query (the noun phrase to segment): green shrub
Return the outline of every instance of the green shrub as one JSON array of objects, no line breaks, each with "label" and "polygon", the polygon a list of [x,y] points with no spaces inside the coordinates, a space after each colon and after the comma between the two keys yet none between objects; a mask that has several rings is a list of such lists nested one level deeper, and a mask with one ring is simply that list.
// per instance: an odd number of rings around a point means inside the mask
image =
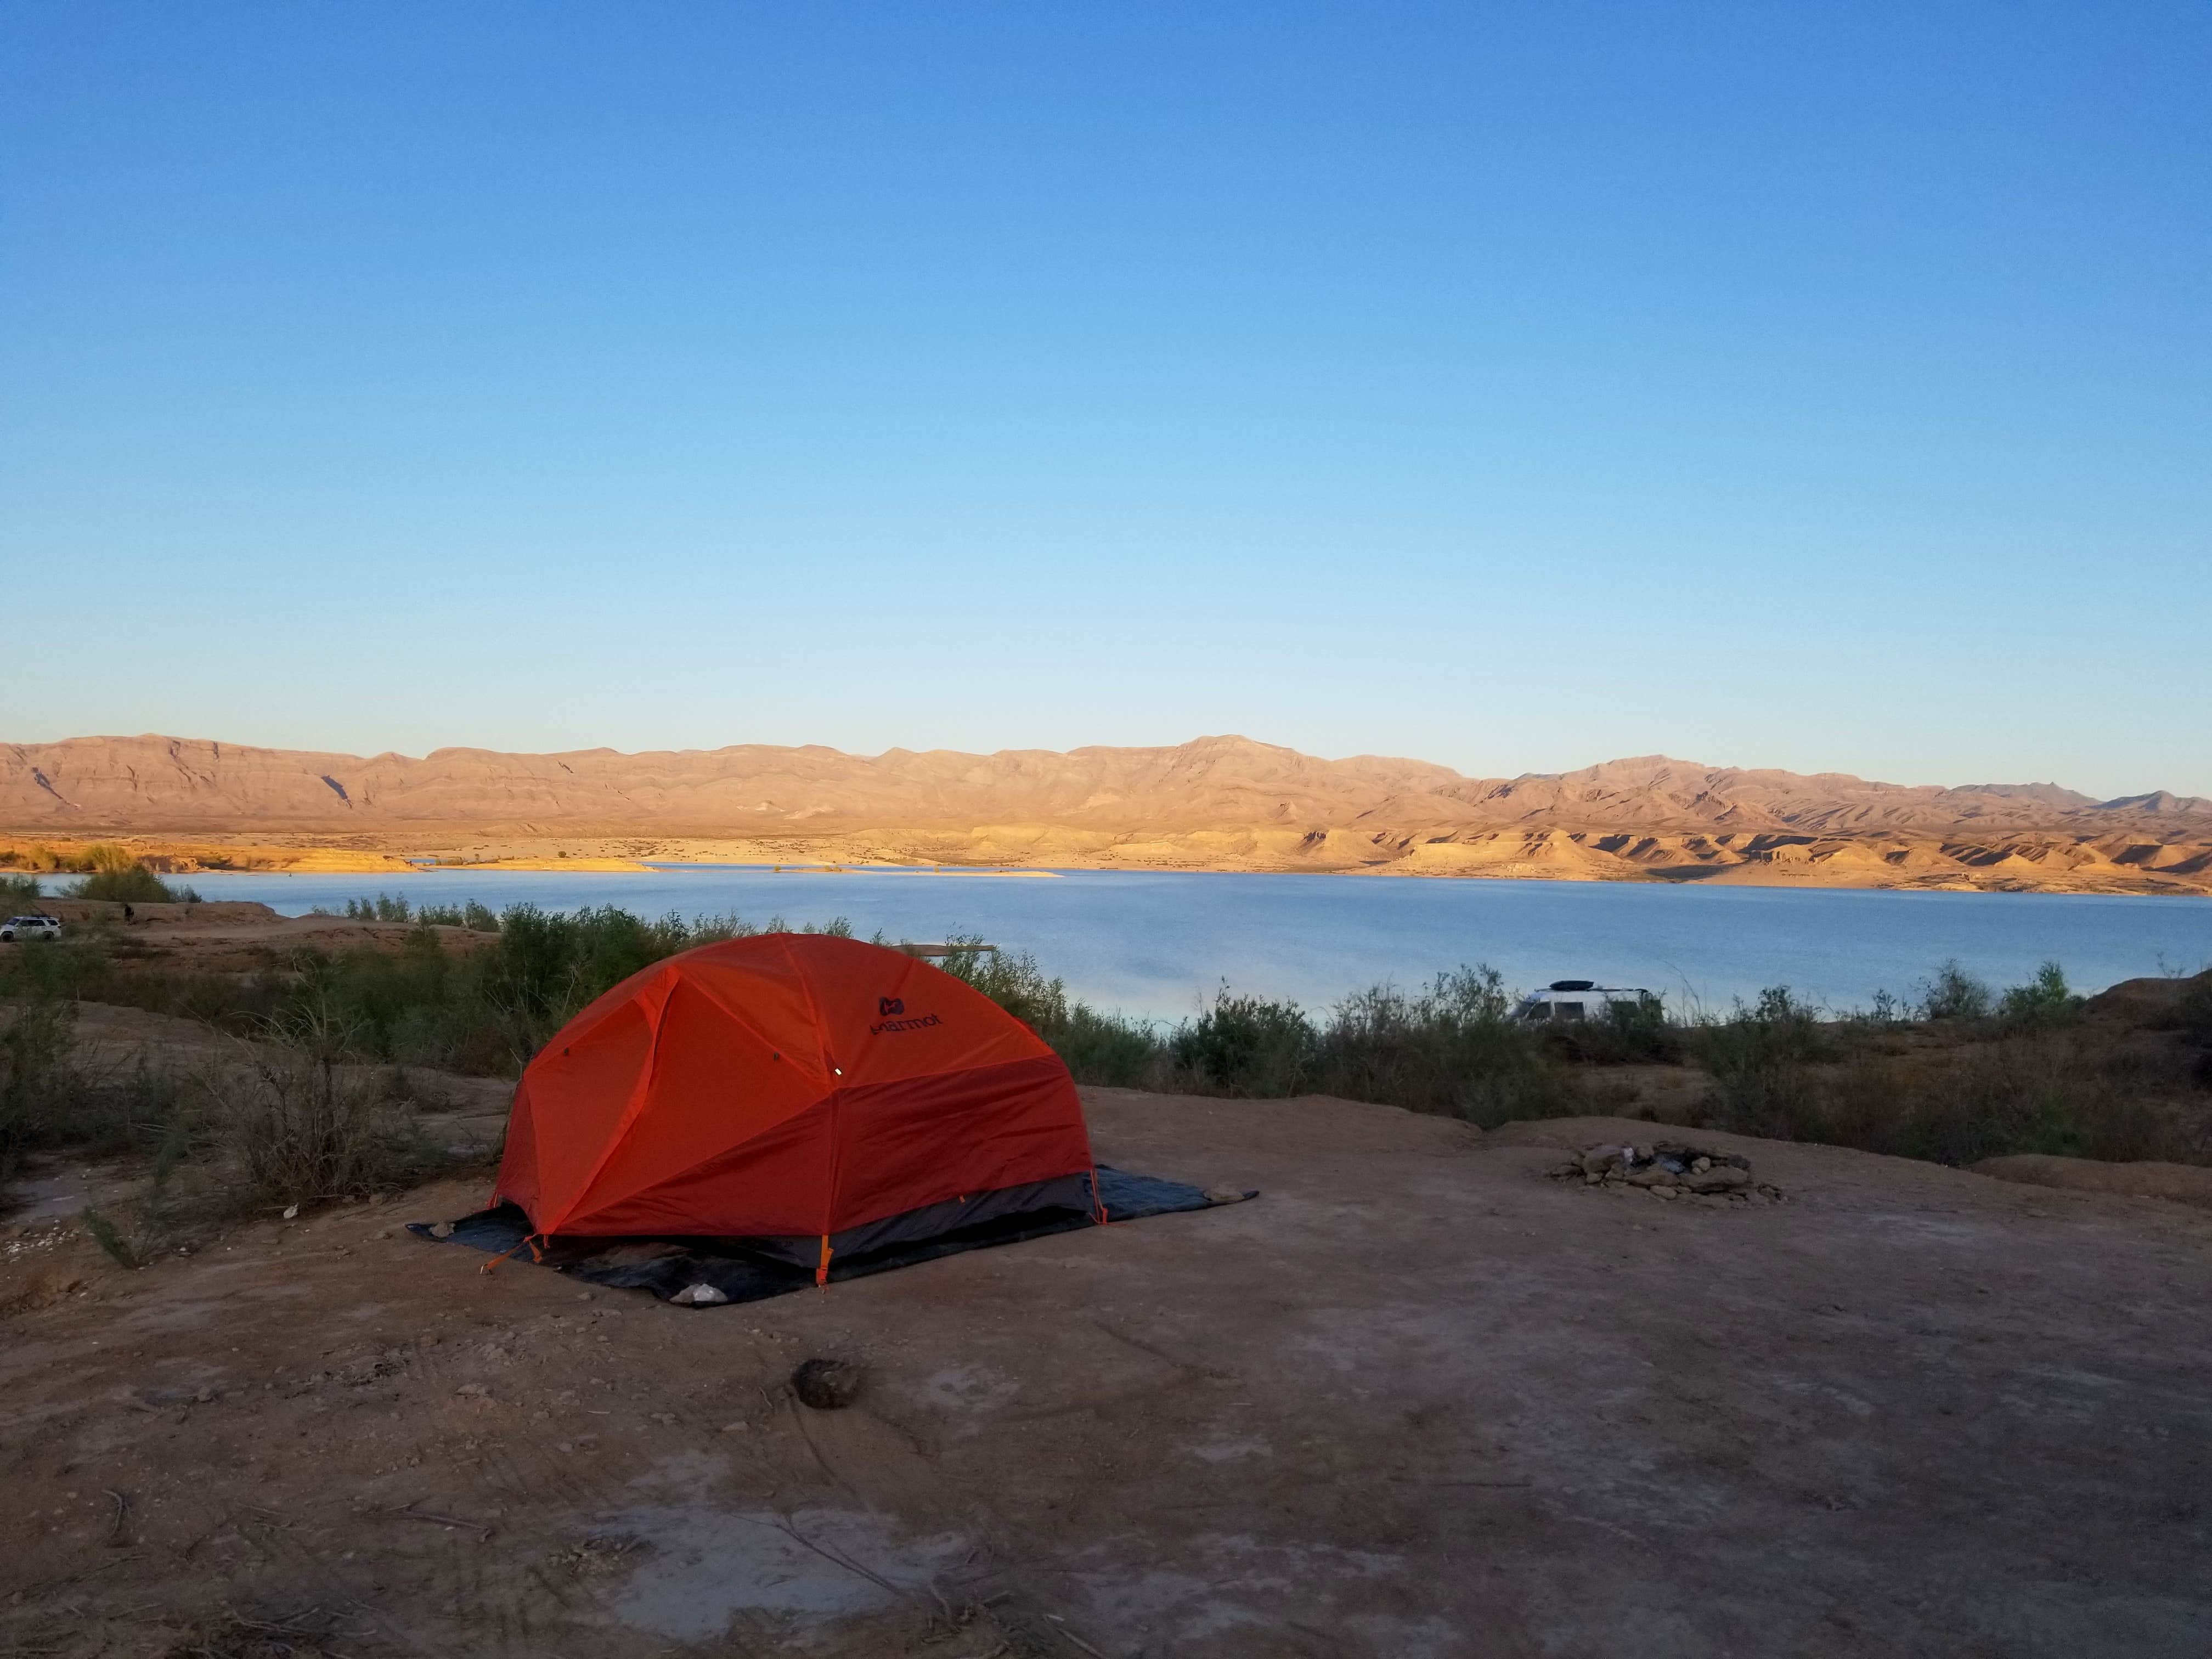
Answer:
[{"label": "green shrub", "polygon": [[416,909],[416,919],[426,925],[456,927],[480,933],[497,933],[500,921],[496,915],[479,902],[471,900],[462,906],[423,904]]},{"label": "green shrub", "polygon": [[1304,1092],[1320,1046],[1320,1036],[1310,1018],[1296,1002],[1232,994],[1225,984],[1219,988],[1211,1006],[1176,1027],[1167,1043],[1176,1067],[1202,1090],[1237,1097],[1283,1097]]},{"label": "green shrub", "polygon": [[40,943],[33,947],[0,952],[0,999],[27,1001],[97,1000],[110,979],[110,964],[105,945],[99,936],[66,933],[63,938]]},{"label": "green shrub", "polygon": [[166,1251],[189,1224],[192,1205],[179,1196],[178,1177],[198,1147],[194,1125],[183,1115],[172,1116],[156,1130],[147,1165],[145,1181],[131,1207],[132,1213],[128,1232],[96,1207],[88,1205],[80,1214],[89,1233],[106,1254],[125,1268],[139,1268]]},{"label": "green shrub", "polygon": [[42,901],[41,884],[34,876],[0,875],[0,916],[27,913],[36,913]]},{"label": "green shrub", "polygon": [[328,1048],[339,1036],[335,1027],[309,1023],[288,1032],[301,1046],[247,1048],[238,1079],[228,1086],[219,1129],[222,1147],[240,1182],[233,1197],[240,1204],[305,1205],[398,1189],[440,1172],[451,1160],[428,1142],[389,1099],[380,1082],[342,1073]]},{"label": "green shrub", "polygon": [[1509,1018],[1514,1000],[1493,969],[1477,967],[1443,975],[1419,993],[1382,985],[1346,999],[1321,1024],[1294,1002],[1237,994],[1224,985],[1200,1012],[1163,1035],[1149,1023],[1101,1011],[1067,996],[1063,981],[1048,977],[1028,954],[981,950],[973,939],[960,938],[942,966],[1028,1023],[1060,1054],[1079,1083],[1261,1098],[1318,1092],[1457,1115],[1484,1124],[1576,1111],[1583,1106],[1549,1046]]},{"label": "green shrub", "polygon": [[1860,1056],[1812,1079],[1793,1124],[1793,1137],[1960,1166],[1997,1156],[2038,1153],[2114,1161],[2201,1159],[2209,1149],[2192,1145],[2183,1118],[2162,1101],[2179,1085],[2179,1069],[2171,1055],[2076,1028],[2025,1031],[1933,1052]]},{"label": "green shrub", "polygon": [[2212,970],[2193,976],[2173,1006],[2172,1023],[2187,1042],[2212,1049]]},{"label": "green shrub", "polygon": [[9,1178],[33,1152],[64,1150],[94,1158],[154,1149],[173,1134],[182,1134],[189,1121],[185,1079],[143,1053],[100,1066],[86,1066],[75,1052],[76,1006],[58,998],[42,998],[0,1009],[0,1182]]},{"label": "green shrub", "polygon": [[[278,969],[245,975],[173,973],[112,961],[99,934],[0,955],[0,994],[82,998],[204,1019],[236,1035],[257,1036],[313,1019],[337,1034],[335,1053],[349,1062],[405,1063],[483,1075],[516,1073],[568,1018],[618,981],[680,950],[755,930],[736,917],[720,917],[688,924],[674,915],[651,922],[611,906],[561,915],[518,905],[496,920],[479,904],[461,911],[463,924],[497,936],[486,948],[448,954],[434,924],[418,915],[397,953],[365,944],[333,953],[301,949]],[[823,933],[851,930],[842,919],[820,927]],[[398,900],[385,904],[385,915],[397,915]]]},{"label": "green shrub", "polygon": [[1995,1000],[1989,985],[1967,973],[1955,959],[1945,963],[1932,979],[1923,982],[1918,1010],[1922,1019],[1973,1021],[1989,1018]]},{"label": "green shrub", "polygon": [[1152,1024],[1117,1013],[1101,1012],[1078,1001],[1069,1005],[1064,1019],[1043,1035],[1066,1065],[1078,1083],[1127,1088],[1160,1088],[1165,1084],[1164,1049],[1160,1036]]},{"label": "green shrub", "polygon": [[87,1205],[81,1212],[81,1218],[94,1241],[108,1256],[127,1270],[144,1267],[153,1253],[143,1241],[126,1237],[110,1218],[94,1206]]},{"label": "green shrub", "polygon": [[1874,992],[1869,1008],[1862,1012],[1856,1012],[1846,1017],[1849,1023],[1880,1030],[1893,1028],[1907,1022],[1912,1016],[1912,1008],[1884,988]]},{"label": "green shrub", "polygon": [[103,867],[66,888],[66,896],[76,899],[134,903],[166,902],[199,903],[201,896],[189,886],[173,886],[135,860],[121,866]]},{"label": "green shrub", "polygon": [[2005,990],[1998,1004],[1997,1012],[2002,1019],[2016,1027],[2045,1027],[2062,1024],[2078,1015],[2082,1001],[2069,990],[2061,964],[2054,960],[2044,963],[2033,981]]},{"label": "green shrub", "polygon": [[1738,1000],[1729,1018],[1698,1027],[1687,1034],[1688,1048],[1712,1079],[1709,1109],[1718,1123],[1741,1133],[1795,1139],[1801,1126],[1809,1121],[1811,1066],[1836,1057],[1837,1042],[1810,1006],[1796,1000],[1787,987],[1769,987],[1748,1006]]},{"label": "green shrub", "polygon": [[[675,912],[650,921],[614,906],[586,908],[564,915],[524,903],[507,908],[499,919],[497,944],[471,958],[473,987],[481,1010],[501,1034],[513,1066],[519,1067],[568,1019],[614,986],[667,957],[706,943],[755,932],[738,917],[715,917],[689,923]],[[840,918],[796,931],[850,938],[850,921]],[[766,932],[791,931],[780,917],[772,919]]]},{"label": "green shrub", "polygon": [[1599,1018],[1577,1021],[1553,1021],[1537,1028],[1547,1042],[1567,1059],[1593,1064],[1658,1064],[1680,1062],[1686,1050],[1681,1030],[1668,1017],[1662,1001],[1653,996],[1630,1000],[1609,1000]]},{"label": "green shrub", "polygon": [[27,1153],[49,1143],[54,1123],[76,1085],[70,1060],[75,1032],[75,1005],[60,1000],[45,999],[0,1012],[0,1182],[13,1178]]},{"label": "green shrub", "polygon": [[1070,1007],[1062,980],[1047,977],[1031,955],[987,949],[976,935],[953,935],[947,939],[951,952],[936,961],[937,967],[984,994],[1047,1038],[1067,1021]]},{"label": "green shrub", "polygon": [[1058,1053],[1078,1083],[1125,1087],[1158,1086],[1163,1081],[1164,1054],[1160,1037],[1149,1024],[1117,1014],[1103,1012],[1067,997],[1062,980],[1048,977],[1030,954],[985,949],[975,935],[953,935],[946,941],[955,948],[936,965],[979,991],[1027,1024]]},{"label": "green shrub", "polygon": [[1516,1000],[1492,968],[1476,966],[1440,975],[1423,991],[1409,994],[1386,983],[1347,998],[1338,1005],[1321,1033],[1307,1077],[1316,1091],[1455,1115],[1486,1126],[1516,1119],[1562,1115],[1577,1107],[1553,1048],[1540,1033],[1510,1018]]}]

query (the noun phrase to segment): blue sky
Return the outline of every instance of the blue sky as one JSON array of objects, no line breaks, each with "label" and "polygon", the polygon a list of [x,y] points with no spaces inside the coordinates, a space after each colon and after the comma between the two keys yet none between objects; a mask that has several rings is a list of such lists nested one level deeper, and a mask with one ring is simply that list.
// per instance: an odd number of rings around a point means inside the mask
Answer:
[{"label": "blue sky", "polygon": [[1408,753],[1489,775],[1646,752],[1923,781],[2056,780],[2100,793],[2212,786],[2212,15],[2198,5],[88,5],[0,13],[0,572],[42,635],[0,673],[0,740],[146,731],[361,751],[822,742],[853,750],[1159,743],[1231,730],[1325,754]]}]

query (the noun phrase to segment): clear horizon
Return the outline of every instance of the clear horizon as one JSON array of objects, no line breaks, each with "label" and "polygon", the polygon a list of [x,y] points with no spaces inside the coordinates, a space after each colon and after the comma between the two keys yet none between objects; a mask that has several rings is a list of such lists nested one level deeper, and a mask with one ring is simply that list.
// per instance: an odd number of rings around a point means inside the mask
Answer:
[{"label": "clear horizon", "polygon": [[1754,9],[938,7],[148,7],[96,3],[0,17],[0,562],[34,631],[0,683],[0,739],[150,732],[357,754],[823,744],[848,752],[1160,745],[1231,731],[1317,755],[1393,754],[1497,777],[1644,754],[1909,784],[2053,781],[2090,795],[2212,794],[2212,466],[2210,15],[2165,5]]}]

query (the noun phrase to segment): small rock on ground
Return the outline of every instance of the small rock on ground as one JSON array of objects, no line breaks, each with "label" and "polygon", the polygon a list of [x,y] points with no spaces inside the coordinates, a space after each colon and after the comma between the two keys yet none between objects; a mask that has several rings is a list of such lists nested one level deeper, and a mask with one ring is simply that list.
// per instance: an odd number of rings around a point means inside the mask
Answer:
[{"label": "small rock on ground", "polygon": [[801,1402],[816,1410],[840,1409],[850,1405],[859,1394],[863,1378],[862,1368],[851,1361],[817,1358],[806,1360],[795,1369],[791,1380],[793,1389]]}]

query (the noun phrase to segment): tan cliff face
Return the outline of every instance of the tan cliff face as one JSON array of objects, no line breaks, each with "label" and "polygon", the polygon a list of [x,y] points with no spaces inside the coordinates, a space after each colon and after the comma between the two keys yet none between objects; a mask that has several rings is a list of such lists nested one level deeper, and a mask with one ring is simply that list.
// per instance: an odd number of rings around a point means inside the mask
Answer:
[{"label": "tan cliff face", "polygon": [[1167,747],[848,755],[829,748],[756,746],[624,755],[606,749],[538,756],[448,748],[420,758],[280,750],[144,735],[0,747],[0,822],[19,836],[245,837],[390,854],[465,845],[475,854],[524,857],[753,856],[1166,868],[1316,870],[1433,874],[1747,881],[1785,884],[2044,888],[2074,890],[2212,891],[2212,802],[2160,793],[2103,803],[2051,784],[1905,787],[1844,775],[1717,768],[1651,756],[1557,774],[1478,780],[1423,762],[1368,756],[1333,762],[1232,736]]}]

